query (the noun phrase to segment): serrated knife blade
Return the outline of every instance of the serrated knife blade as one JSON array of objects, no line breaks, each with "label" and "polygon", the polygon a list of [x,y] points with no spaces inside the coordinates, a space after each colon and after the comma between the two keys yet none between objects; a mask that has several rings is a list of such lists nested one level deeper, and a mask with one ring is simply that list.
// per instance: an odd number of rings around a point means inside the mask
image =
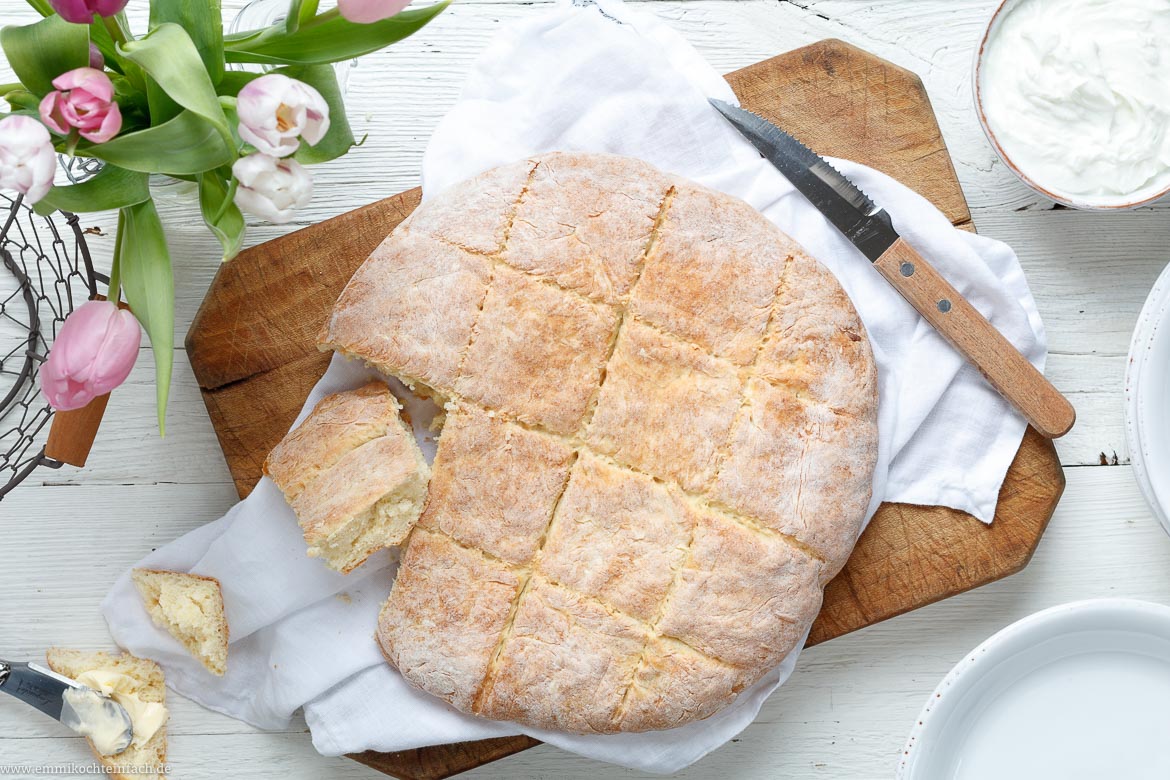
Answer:
[{"label": "serrated knife blade", "polygon": [[835,228],[841,232],[933,327],[973,364],[1005,399],[1015,406],[1039,433],[1051,439],[1065,434],[1075,422],[1075,410],[1065,397],[924,258],[898,235],[887,213],[827,161],[790,134],[756,114],[716,99],[709,101]]},{"label": "serrated knife blade", "polygon": [[751,112],[716,99],[710,99],[710,103],[841,232],[872,261],[876,261],[898,238],[887,213],[828,162],[784,130]]}]

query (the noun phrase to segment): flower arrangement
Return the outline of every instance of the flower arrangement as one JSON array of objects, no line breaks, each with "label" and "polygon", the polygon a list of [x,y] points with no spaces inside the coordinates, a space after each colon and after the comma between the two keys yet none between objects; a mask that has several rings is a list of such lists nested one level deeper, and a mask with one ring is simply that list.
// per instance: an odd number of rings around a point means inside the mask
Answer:
[{"label": "flower arrangement", "polygon": [[[49,403],[59,410],[80,408],[123,382],[132,368],[144,328],[155,356],[159,426],[163,429],[173,358],[174,284],[164,228],[151,197],[148,177],[157,173],[196,183],[201,216],[229,260],[242,249],[246,213],[277,223],[288,222],[312,197],[312,177],[306,166],[340,157],[355,145],[332,64],[373,52],[415,33],[446,7],[448,0],[424,8],[405,10],[410,0],[338,0],[337,7],[319,12],[318,0],[291,0],[286,20],[265,29],[224,35],[219,0],[151,0],[148,33],[135,39],[123,12],[128,0],[27,0],[43,18],[33,24],[0,29],[0,45],[19,82],[0,86],[11,112],[0,115],[0,188],[16,190],[40,213],[119,210],[108,300],[84,303],[66,319],[41,370],[41,387]],[[57,153],[102,161],[101,170],[91,179],[72,185],[54,186]],[[262,65],[263,73],[229,69],[230,64]]]}]

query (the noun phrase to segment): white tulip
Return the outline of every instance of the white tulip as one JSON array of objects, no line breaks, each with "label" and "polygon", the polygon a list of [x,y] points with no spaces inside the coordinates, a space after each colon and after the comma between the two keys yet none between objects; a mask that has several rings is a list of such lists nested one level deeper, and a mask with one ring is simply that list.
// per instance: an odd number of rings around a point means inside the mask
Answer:
[{"label": "white tulip", "polygon": [[298,150],[301,137],[312,147],[324,137],[330,125],[328,104],[317,90],[307,84],[280,74],[273,73],[256,78],[238,92],[236,109],[239,119],[239,136],[261,152],[276,157],[285,157]]},{"label": "white tulip", "polygon": [[312,177],[308,170],[291,158],[280,159],[261,153],[254,153],[238,159],[231,168],[239,186],[233,200],[242,210],[276,224],[284,224],[292,219],[296,211],[309,203],[312,195]]},{"label": "white tulip", "polygon": [[0,121],[0,189],[12,189],[25,195],[30,203],[35,203],[44,197],[52,185],[56,168],[56,156],[48,130],[39,122],[24,115],[12,115]]}]

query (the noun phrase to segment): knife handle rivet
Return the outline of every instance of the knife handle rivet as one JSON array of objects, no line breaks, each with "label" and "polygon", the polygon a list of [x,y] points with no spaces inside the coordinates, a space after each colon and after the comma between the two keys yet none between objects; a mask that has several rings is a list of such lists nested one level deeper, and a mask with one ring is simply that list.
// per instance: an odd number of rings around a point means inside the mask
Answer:
[{"label": "knife handle rivet", "polygon": [[909,262],[903,262],[900,267],[901,274],[905,277],[909,277],[913,275],[915,271],[915,267],[913,263]]},{"label": "knife handle rivet", "polygon": [[951,309],[952,305],[950,301],[946,299],[938,300],[937,306],[939,311],[943,313],[948,313]]}]

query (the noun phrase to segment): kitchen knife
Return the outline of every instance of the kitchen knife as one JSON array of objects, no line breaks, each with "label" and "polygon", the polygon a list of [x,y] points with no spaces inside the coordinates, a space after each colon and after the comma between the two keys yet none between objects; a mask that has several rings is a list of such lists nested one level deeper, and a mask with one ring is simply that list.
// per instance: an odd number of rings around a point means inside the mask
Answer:
[{"label": "kitchen knife", "polygon": [[[63,697],[66,690],[85,687],[34,663],[17,663],[0,660],[0,691],[9,694],[61,722],[72,730],[81,733],[82,720]],[[116,755],[124,751],[131,743],[133,736],[132,722],[124,707],[107,697],[103,697],[104,717],[111,718],[124,727],[121,737],[114,740],[116,746],[109,755]]]},{"label": "kitchen knife", "polygon": [[720,100],[710,99],[710,103],[838,229],[930,324],[973,364],[1002,396],[1014,405],[1040,434],[1051,439],[1066,434],[1075,422],[1075,408],[1031,363],[895,231],[888,215],[842,174],[792,136],[761,117]]}]

